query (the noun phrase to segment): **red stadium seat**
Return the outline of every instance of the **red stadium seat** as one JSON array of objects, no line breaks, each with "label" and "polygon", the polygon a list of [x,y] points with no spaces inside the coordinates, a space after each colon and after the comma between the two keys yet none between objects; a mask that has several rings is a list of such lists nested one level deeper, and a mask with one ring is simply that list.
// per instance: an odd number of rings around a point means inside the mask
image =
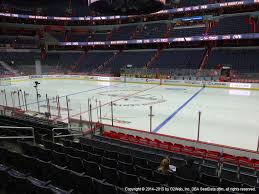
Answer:
[{"label": "red stadium seat", "polygon": [[119,139],[124,141],[128,141],[128,135],[123,133],[118,133],[118,135]]},{"label": "red stadium seat", "polygon": [[193,155],[193,150],[194,152],[195,148],[190,146],[186,146],[182,148],[182,153],[189,155]]},{"label": "red stadium seat", "polygon": [[111,131],[110,133],[110,137],[115,139],[119,139],[119,134],[117,132]]},{"label": "red stadium seat", "polygon": [[156,140],[153,140],[149,141],[149,146],[154,147],[159,147],[159,145],[161,141],[154,139]]},{"label": "red stadium seat", "polygon": [[112,133],[107,131],[104,131],[103,134],[103,136],[108,137],[112,137]]},{"label": "red stadium seat", "polygon": [[220,161],[221,158],[223,163],[228,163],[238,165],[241,167],[246,167],[259,169],[259,160],[255,160],[255,159],[252,160],[246,157],[238,157],[231,155],[227,154],[223,154],[223,156],[221,156],[221,153],[216,151],[210,151],[205,149],[201,149],[190,146],[184,146],[180,144],[174,144],[171,142],[163,142],[157,139],[152,140],[148,138],[143,138],[138,136],[130,135],[119,132],[119,133],[112,131],[103,131],[103,136],[130,142],[137,144],[140,144],[153,147],[155,148],[159,148],[165,150],[186,154],[194,157],[201,158],[207,158],[213,160]]},{"label": "red stadium seat", "polygon": [[205,158],[206,155],[198,152],[193,151],[195,152],[190,153],[190,155],[191,155],[198,158]]},{"label": "red stadium seat", "polygon": [[253,160],[254,164],[254,166],[258,171],[259,169],[259,160]]},{"label": "red stadium seat", "polygon": [[145,145],[149,145],[149,143],[150,139],[146,138],[138,137],[137,135],[137,138],[139,141],[138,140],[139,144]]},{"label": "red stadium seat", "polygon": [[190,152],[190,154],[196,157],[203,158],[205,158],[207,153],[207,150],[203,149],[200,149],[198,148],[194,150],[195,151]]},{"label": "red stadium seat", "polygon": [[232,155],[224,154],[223,157],[223,162],[226,163],[238,164],[238,158]]},{"label": "red stadium seat", "polygon": [[207,150],[205,149],[196,148],[194,152],[197,153],[199,153],[205,156],[207,154]]},{"label": "red stadium seat", "polygon": [[139,141],[139,139],[132,135],[128,135],[128,140],[133,143],[138,143]]},{"label": "red stadium seat", "polygon": [[219,161],[221,157],[221,156],[220,152],[214,151],[208,151],[206,157],[207,158],[212,160],[216,160]]},{"label": "red stadium seat", "polygon": [[156,139],[153,140],[159,144],[162,143],[160,140]]},{"label": "red stadium seat", "polygon": [[159,144],[159,147],[162,149],[166,150],[170,150],[170,147],[173,146],[173,143],[169,142],[161,142],[163,143]]},{"label": "red stadium seat", "polygon": [[254,161],[251,161],[249,158],[245,157],[240,157],[238,160],[239,166],[252,167],[254,167]]},{"label": "red stadium seat", "polygon": [[195,149],[195,147],[189,146],[184,146],[182,150],[182,152],[193,152]]},{"label": "red stadium seat", "polygon": [[184,146],[180,144],[175,144],[171,146],[170,149],[171,151],[178,152],[182,152],[182,150]]}]

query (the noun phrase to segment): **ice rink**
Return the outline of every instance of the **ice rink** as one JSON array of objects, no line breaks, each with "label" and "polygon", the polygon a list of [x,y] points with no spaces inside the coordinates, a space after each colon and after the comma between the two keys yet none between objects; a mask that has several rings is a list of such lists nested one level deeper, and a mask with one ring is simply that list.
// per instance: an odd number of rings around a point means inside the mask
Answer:
[{"label": "ice rink", "polygon": [[[150,130],[150,119],[149,114],[151,105],[153,110],[152,125],[152,131],[158,133],[181,137],[195,140],[197,139],[198,119],[198,112],[201,111],[200,140],[202,141],[253,150],[256,150],[259,133],[259,91],[238,90],[191,87],[170,86],[164,85],[116,83],[92,81],[70,80],[46,80],[39,81],[40,107],[40,112],[47,112],[46,94],[50,101],[51,113],[54,118],[58,114],[56,96],[60,95],[61,115],[63,121],[67,121],[66,96],[68,96],[70,113],[70,118],[79,118],[82,114],[82,119],[87,120],[89,119],[88,101],[92,105],[92,110],[93,121],[101,120],[104,123],[111,124],[111,100],[114,104],[113,109],[114,125],[148,131]],[[8,86],[2,87],[6,89],[8,106],[13,106],[25,109],[24,101],[24,97],[20,95],[20,103],[19,103],[17,91],[21,90],[26,93],[27,106],[28,110],[37,111],[36,93],[33,84],[33,80],[29,82],[22,82]],[[1,93],[0,100],[1,104],[5,105],[4,95]],[[100,119],[100,103],[102,117]],[[10,95],[15,90],[16,94]]]}]

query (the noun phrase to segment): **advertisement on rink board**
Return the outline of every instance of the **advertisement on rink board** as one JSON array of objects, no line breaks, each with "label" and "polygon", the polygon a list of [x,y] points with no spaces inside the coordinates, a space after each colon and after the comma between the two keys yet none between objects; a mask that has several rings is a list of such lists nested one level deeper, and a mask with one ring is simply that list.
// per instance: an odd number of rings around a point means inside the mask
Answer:
[{"label": "advertisement on rink board", "polygon": [[203,82],[202,81],[190,80],[165,80],[167,79],[163,80],[163,83],[168,84],[177,85],[177,84],[181,85],[185,84],[197,86],[202,86],[203,84]]},{"label": "advertisement on rink board", "polygon": [[[15,77],[7,78],[5,79],[10,79],[14,81],[28,80],[29,78],[29,76],[18,76],[20,77]],[[3,78],[2,77],[2,79],[3,79]]]},{"label": "advertisement on rink board", "polygon": [[86,76],[85,78],[89,80],[93,80],[104,81],[124,81],[119,77],[108,77],[94,76]]},{"label": "advertisement on rink board", "polygon": [[186,84],[195,85],[202,86],[203,84],[203,82],[202,81],[190,80],[184,80],[185,85]]},{"label": "advertisement on rink board", "polygon": [[31,74],[30,79],[40,79],[44,77],[41,75],[32,75]]},{"label": "advertisement on rink board", "polygon": [[40,79],[44,78],[51,79],[51,78],[56,79],[58,78],[63,79],[71,79],[69,78],[74,79],[72,78],[76,79],[74,78],[78,79],[82,77],[79,75],[32,75],[31,74],[30,79]]},{"label": "advertisement on rink board", "polygon": [[229,87],[230,85],[230,88],[243,88],[248,89],[252,87],[252,85],[248,83],[230,83]]},{"label": "advertisement on rink board", "polygon": [[147,77],[146,82],[149,83],[160,83],[160,79],[148,79]]},{"label": "advertisement on rink board", "polygon": [[97,77],[97,80],[102,81],[110,81],[110,77]]},{"label": "advertisement on rink board", "polygon": [[112,77],[111,80],[116,81],[122,81],[124,80],[119,77]]},{"label": "advertisement on rink board", "polygon": [[207,82],[206,85],[209,86],[228,86],[228,83],[226,82]]},{"label": "advertisement on rink board", "polygon": [[12,80],[15,81],[13,79],[9,78],[0,78],[0,82],[1,84],[0,85],[2,85],[2,82],[11,82]]},{"label": "advertisement on rink board", "polygon": [[70,78],[81,78],[81,76],[79,75],[65,75],[65,77]]},{"label": "advertisement on rink board", "polygon": [[133,78],[129,77],[129,79],[127,76],[126,81],[126,82],[131,83],[131,82],[138,83],[136,82],[143,83],[160,83],[160,79],[156,79],[142,78]]},{"label": "advertisement on rink board", "polygon": [[183,82],[180,80],[169,80],[165,79],[164,81],[163,79],[163,83],[168,83],[177,84],[178,82],[178,84]]}]

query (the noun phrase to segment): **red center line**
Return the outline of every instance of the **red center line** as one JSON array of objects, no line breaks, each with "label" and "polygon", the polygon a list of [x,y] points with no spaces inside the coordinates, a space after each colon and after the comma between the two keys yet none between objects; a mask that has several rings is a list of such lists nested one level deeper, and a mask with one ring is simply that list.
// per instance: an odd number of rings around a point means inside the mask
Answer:
[{"label": "red center line", "polygon": [[[147,91],[159,86],[160,85],[156,85],[156,86],[140,91],[136,92],[125,97],[120,98],[112,101],[113,102],[116,102],[130,97],[143,92]],[[81,115],[89,112],[91,110],[88,110],[83,112],[70,116],[71,118],[77,116],[81,114]],[[102,107],[107,105],[111,103],[111,102],[108,102],[102,105],[101,106]],[[91,109],[94,110],[98,108],[100,108],[100,106],[99,106],[96,107]],[[61,120],[62,121],[66,120],[69,118],[67,117]]]}]

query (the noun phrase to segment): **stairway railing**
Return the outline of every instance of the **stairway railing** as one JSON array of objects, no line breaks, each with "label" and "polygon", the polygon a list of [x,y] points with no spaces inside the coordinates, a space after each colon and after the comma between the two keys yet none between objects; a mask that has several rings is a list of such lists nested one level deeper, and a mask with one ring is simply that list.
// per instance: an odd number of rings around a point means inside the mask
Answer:
[{"label": "stairway railing", "polygon": [[33,139],[33,144],[35,144],[35,131],[33,127],[23,127],[7,126],[0,126],[0,129],[19,129],[30,130],[32,131],[32,135],[30,136],[0,136],[0,139]]},{"label": "stairway railing", "polygon": [[[83,136],[84,134],[83,129],[82,131],[82,127],[73,127],[71,128],[53,128],[52,131],[52,142],[55,143],[55,138],[68,137],[79,136]],[[69,134],[63,135],[59,134],[55,135],[55,131],[58,130],[67,130],[74,131],[78,130],[77,132],[79,133]]]}]

